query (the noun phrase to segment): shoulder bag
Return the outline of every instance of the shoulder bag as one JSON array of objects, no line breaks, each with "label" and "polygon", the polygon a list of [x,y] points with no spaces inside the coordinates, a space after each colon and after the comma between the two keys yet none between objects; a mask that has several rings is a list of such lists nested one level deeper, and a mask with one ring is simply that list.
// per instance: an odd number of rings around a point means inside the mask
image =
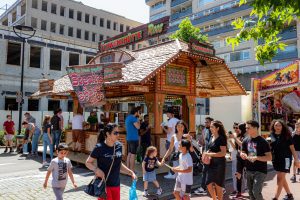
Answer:
[{"label": "shoulder bag", "polygon": [[107,181],[111,171],[112,167],[114,163],[115,155],[115,151],[116,145],[114,145],[114,149],[113,158],[110,168],[107,175],[105,179],[101,179],[101,178],[95,176],[87,186],[84,191],[86,193],[91,196],[98,197],[104,199],[108,198],[107,197],[106,188],[106,181]]}]

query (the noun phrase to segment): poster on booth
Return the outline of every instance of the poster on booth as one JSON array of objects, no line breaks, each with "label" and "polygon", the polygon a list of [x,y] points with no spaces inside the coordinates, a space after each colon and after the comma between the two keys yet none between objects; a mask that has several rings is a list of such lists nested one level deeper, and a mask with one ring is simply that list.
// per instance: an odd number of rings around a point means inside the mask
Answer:
[{"label": "poster on booth", "polygon": [[106,82],[118,80],[122,78],[122,71],[123,63],[106,63],[104,64],[97,64],[78,66],[73,66],[67,67],[67,71],[74,90],[78,98],[79,103],[83,107],[94,107],[105,104],[105,98],[104,83]]},{"label": "poster on booth", "polygon": [[299,81],[299,62],[295,62],[280,70],[278,70],[266,76],[261,79],[261,90],[264,90],[278,87],[283,86],[285,86],[296,83]]}]

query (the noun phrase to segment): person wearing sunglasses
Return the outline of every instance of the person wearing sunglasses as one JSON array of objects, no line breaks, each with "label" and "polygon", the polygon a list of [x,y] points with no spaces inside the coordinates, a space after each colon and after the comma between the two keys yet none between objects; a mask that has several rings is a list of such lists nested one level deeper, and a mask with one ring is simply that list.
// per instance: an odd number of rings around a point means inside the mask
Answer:
[{"label": "person wearing sunglasses", "polygon": [[[136,175],[133,171],[126,167],[126,165],[122,163],[122,144],[118,141],[119,137],[118,126],[115,124],[108,123],[100,132],[98,139],[98,143],[91,153],[86,162],[86,167],[91,170],[93,170],[96,176],[102,179],[106,180],[106,184],[107,200],[120,200],[120,173],[121,171],[126,174],[128,174],[134,179],[136,179]],[[97,159],[97,164],[95,167],[94,162]],[[101,198],[97,199],[101,200]]]}]

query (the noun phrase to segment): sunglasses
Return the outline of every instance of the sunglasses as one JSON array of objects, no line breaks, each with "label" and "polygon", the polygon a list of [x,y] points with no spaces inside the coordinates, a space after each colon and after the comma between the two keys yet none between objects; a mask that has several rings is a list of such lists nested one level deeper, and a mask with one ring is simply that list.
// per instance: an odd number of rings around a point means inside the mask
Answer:
[{"label": "sunglasses", "polygon": [[119,132],[115,131],[117,132],[113,132],[114,135],[119,135]]}]

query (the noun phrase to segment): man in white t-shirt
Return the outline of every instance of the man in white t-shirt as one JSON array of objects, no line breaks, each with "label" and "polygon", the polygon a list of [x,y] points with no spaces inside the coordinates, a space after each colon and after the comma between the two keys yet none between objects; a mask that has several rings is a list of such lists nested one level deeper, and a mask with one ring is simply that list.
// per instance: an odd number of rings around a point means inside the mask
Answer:
[{"label": "man in white t-shirt", "polygon": [[78,111],[73,117],[72,122],[72,135],[73,143],[72,145],[73,151],[77,152],[76,151],[80,152],[81,150],[81,145],[84,141],[84,137],[83,128],[84,118],[81,112]]},{"label": "man in white t-shirt", "polygon": [[165,148],[166,146],[166,150],[168,150],[170,145],[170,142],[172,137],[175,133],[176,129],[176,125],[179,120],[178,119],[174,117],[174,113],[173,109],[168,109],[167,114],[166,112],[168,119],[167,128],[166,126],[162,126],[163,130],[167,133],[167,138]]}]

